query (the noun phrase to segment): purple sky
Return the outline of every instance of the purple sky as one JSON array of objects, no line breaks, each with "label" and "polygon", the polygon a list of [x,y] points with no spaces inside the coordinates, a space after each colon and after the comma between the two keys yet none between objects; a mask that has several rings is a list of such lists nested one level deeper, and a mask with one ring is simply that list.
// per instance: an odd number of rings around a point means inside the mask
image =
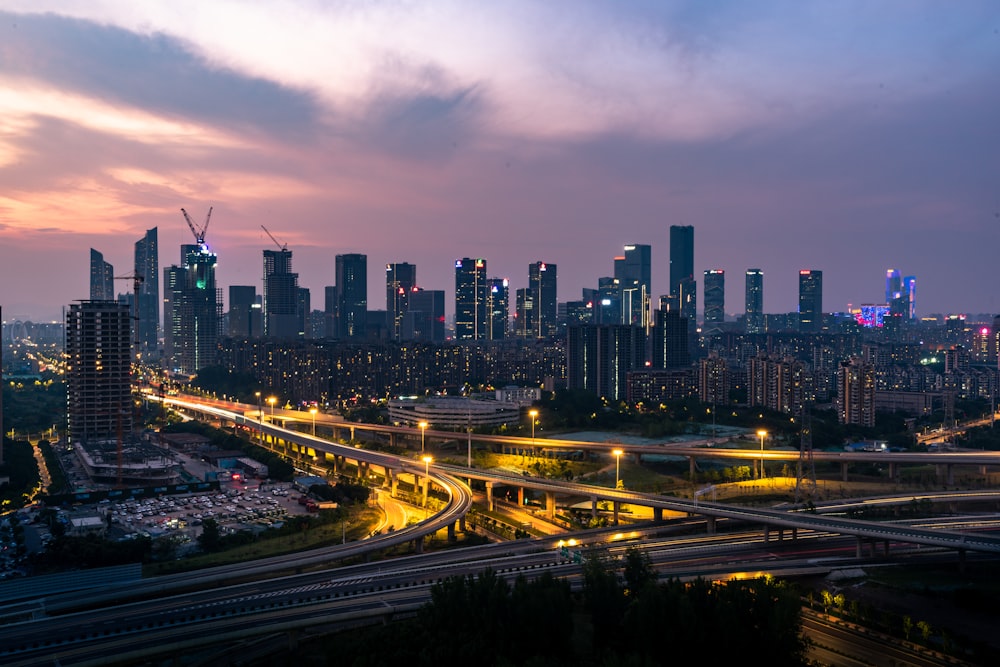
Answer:
[{"label": "purple sky", "polygon": [[179,245],[193,240],[179,208],[199,221],[214,207],[207,243],[219,254],[219,285],[260,284],[262,249],[274,247],[262,224],[294,252],[294,266],[319,309],[339,252],[367,253],[371,309],[384,309],[383,267],[389,260],[415,262],[420,286],[446,290],[448,312],[453,308],[454,258],[486,257],[490,276],[510,277],[512,290],[527,285],[527,264],[539,260],[559,264],[559,301],[579,299],[581,287],[595,287],[627,242],[652,245],[654,298],[667,291],[669,225],[695,226],[695,270],[726,269],[726,313],[742,313],[745,269],[759,266],[765,273],[765,311],[795,311],[799,268],[823,269],[825,310],[883,301],[886,268],[918,276],[917,314],[998,312],[996,250],[1000,239],[1000,4],[994,0],[773,2],[333,2],[61,2],[4,0],[0,12],[0,301],[5,319],[59,319],[62,305],[88,296],[88,248],[101,250],[120,276],[132,272],[132,245],[149,227],[159,227],[161,268],[179,261]]}]

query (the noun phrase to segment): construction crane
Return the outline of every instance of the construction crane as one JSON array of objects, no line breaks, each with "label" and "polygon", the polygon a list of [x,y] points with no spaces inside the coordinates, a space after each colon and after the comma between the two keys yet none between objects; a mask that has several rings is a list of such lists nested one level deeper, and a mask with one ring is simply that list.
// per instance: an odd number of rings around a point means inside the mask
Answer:
[{"label": "construction crane", "polygon": [[278,242],[275,238],[263,224],[261,227],[265,232],[278,247],[282,251],[287,251],[287,244],[282,244]]},{"label": "construction crane", "polygon": [[180,209],[187,223],[199,246],[204,245],[206,235],[212,212],[212,207],[210,207],[204,224],[201,228],[196,227],[191,218],[184,208]]}]

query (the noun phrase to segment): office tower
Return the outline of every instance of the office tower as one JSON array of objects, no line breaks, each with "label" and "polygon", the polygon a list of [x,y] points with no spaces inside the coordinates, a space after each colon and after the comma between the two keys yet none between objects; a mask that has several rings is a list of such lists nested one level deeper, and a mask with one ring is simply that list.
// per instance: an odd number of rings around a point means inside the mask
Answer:
[{"label": "office tower", "polygon": [[656,323],[652,330],[652,367],[660,369],[672,369],[687,368],[690,364],[690,350],[689,321],[677,311],[660,309],[656,313]]},{"label": "office tower", "polygon": [[916,304],[916,280],[915,276],[905,276],[902,281],[902,297],[906,299],[905,319],[912,320],[916,320],[915,302]]},{"label": "office tower", "polygon": [[836,402],[839,422],[843,424],[854,424],[867,427],[874,427],[875,421],[875,374],[874,367],[855,357],[841,363],[838,372],[838,388]]},{"label": "office tower", "polygon": [[529,290],[534,309],[534,318],[531,324],[530,335],[537,338],[543,338],[554,335],[557,330],[558,307],[557,302],[557,266],[550,263],[536,262],[529,265]]},{"label": "office tower", "polygon": [[885,303],[891,305],[895,299],[899,298],[902,292],[902,279],[899,271],[894,269],[888,269],[886,275],[885,298]]},{"label": "office tower", "polygon": [[386,309],[390,331],[390,337],[394,340],[400,340],[402,336],[402,322],[408,306],[410,293],[416,288],[416,266],[408,263],[387,263],[386,268]]},{"label": "office tower", "polygon": [[71,304],[65,319],[67,412],[70,441],[84,444],[107,440],[116,440],[133,429],[133,418],[130,375],[131,369],[132,317],[128,306],[107,300],[90,300]]},{"label": "office tower", "polygon": [[670,230],[670,243],[669,294],[672,298],[672,308],[679,308],[682,316],[688,318],[693,324],[696,316],[696,282],[694,278],[694,231],[693,226],[671,225]]},{"label": "office tower", "polygon": [[443,343],[445,339],[445,315],[444,308],[445,294],[444,290],[426,290],[416,287],[410,296],[408,309],[403,319],[403,340],[433,343]]},{"label": "office tower", "polygon": [[158,228],[154,227],[146,232],[144,237],[135,243],[134,252],[134,275],[139,277],[135,299],[138,350],[138,354],[147,356],[157,349],[159,333],[159,308],[160,302],[158,252]]},{"label": "office tower", "polygon": [[337,322],[339,339],[363,339],[367,333],[367,257],[363,254],[345,254],[336,256]]},{"label": "office tower", "polygon": [[622,316],[621,299],[616,279],[612,277],[600,277],[598,281],[598,298],[595,304],[595,324],[622,324]]},{"label": "office tower", "polygon": [[487,313],[488,287],[486,276],[486,260],[481,258],[464,258],[455,261],[455,339],[460,341],[486,340],[488,321]]},{"label": "office tower", "polygon": [[203,368],[214,364],[216,360],[222,302],[220,291],[216,286],[216,276],[217,256],[211,252],[205,243],[181,245],[182,266],[170,266],[164,270],[165,321],[165,357],[167,369],[193,375]]},{"label": "office tower", "polygon": [[336,338],[338,330],[336,315],[337,307],[337,291],[335,286],[324,286],[324,337],[329,338]]},{"label": "office tower", "polygon": [[763,307],[763,273],[761,269],[751,268],[746,271],[745,304],[745,320],[747,333],[763,333],[765,329],[765,321]]},{"label": "office tower", "polygon": [[650,323],[651,265],[651,246],[630,244],[624,247],[624,255],[615,257],[614,268],[622,314],[620,319],[621,323],[647,327]]},{"label": "office tower", "polygon": [[311,294],[309,288],[298,287],[296,293],[296,316],[297,336],[301,338],[310,338],[314,337],[310,321],[311,311]]},{"label": "office tower", "polygon": [[799,330],[803,332],[821,332],[823,315],[822,302],[822,271],[814,270],[799,270]]},{"label": "office tower", "polygon": [[534,332],[536,328],[534,322],[536,318],[535,311],[535,306],[530,288],[521,288],[516,290],[515,303],[514,328],[514,333],[516,337],[521,338],[534,337]]},{"label": "office tower", "polygon": [[264,336],[268,338],[289,339],[299,337],[304,319],[298,309],[298,274],[292,271],[292,251],[283,247],[278,250],[263,250],[263,314]]},{"label": "office tower", "polygon": [[706,329],[712,326],[717,326],[723,323],[725,318],[725,274],[723,269],[712,269],[704,271],[704,322]]},{"label": "office tower", "polygon": [[92,248],[90,250],[90,300],[112,300],[115,298],[114,291],[114,279],[113,268],[111,264],[104,261],[103,254]]},{"label": "office tower", "polygon": [[229,335],[238,338],[252,338],[261,336],[263,328],[262,321],[262,307],[258,300],[255,286],[250,286],[231,285],[229,289]]},{"label": "office tower", "polygon": [[486,339],[491,340],[502,340],[507,338],[509,326],[509,280],[505,278],[488,278],[487,283],[487,324]]},{"label": "office tower", "polygon": [[629,325],[582,325],[567,327],[567,388],[586,390],[610,401],[626,400],[628,372],[645,368],[646,333],[643,327]]}]

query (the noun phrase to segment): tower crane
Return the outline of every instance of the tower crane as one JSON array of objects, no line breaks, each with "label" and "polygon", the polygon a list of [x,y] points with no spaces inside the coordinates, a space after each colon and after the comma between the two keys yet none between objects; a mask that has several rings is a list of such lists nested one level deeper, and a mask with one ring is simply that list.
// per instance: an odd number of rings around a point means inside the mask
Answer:
[{"label": "tower crane", "polygon": [[191,231],[195,238],[198,245],[204,245],[206,235],[212,212],[212,207],[210,207],[203,226],[199,228],[194,224],[189,215],[184,208],[180,209]]},{"label": "tower crane", "polygon": [[275,238],[263,224],[261,227],[265,232],[278,247],[282,251],[287,251],[287,244],[282,244],[278,242]]}]

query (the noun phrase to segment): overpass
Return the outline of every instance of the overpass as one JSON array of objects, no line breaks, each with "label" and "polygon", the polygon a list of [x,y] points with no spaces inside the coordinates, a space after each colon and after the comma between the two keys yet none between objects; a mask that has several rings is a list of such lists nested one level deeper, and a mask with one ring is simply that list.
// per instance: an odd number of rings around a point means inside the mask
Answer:
[{"label": "overpass", "polygon": [[[254,421],[244,414],[197,402],[168,398],[168,403],[240,424],[260,428],[262,435],[289,451],[317,458],[320,452],[335,465],[342,460],[356,460],[359,475],[365,474],[370,466],[377,466],[383,471],[387,484],[394,494],[399,475],[413,475],[416,488],[420,473],[433,469],[444,478],[462,478],[486,483],[488,499],[492,502],[493,489],[499,486],[516,487],[523,505],[523,490],[529,488],[545,493],[547,514],[554,517],[557,495],[589,498],[594,514],[600,501],[612,502],[616,521],[622,502],[653,509],[654,520],[662,520],[664,510],[706,516],[710,532],[719,518],[764,524],[766,536],[771,529],[777,529],[779,541],[787,528],[794,540],[800,528],[856,536],[859,556],[865,544],[882,543],[887,553],[891,541],[955,549],[963,562],[966,551],[1000,554],[1000,539],[927,529],[918,529],[861,520],[827,516],[801,511],[739,507],[635,492],[468,467],[438,464],[423,466],[411,459],[365,450],[357,446],[341,445],[269,423]],[[915,454],[834,452],[828,454],[866,461],[901,456],[910,461],[922,461],[930,457],[947,457],[953,461],[988,461],[1000,464],[1000,457],[987,453]],[[705,451],[740,458],[760,456],[759,450],[698,450],[688,455],[700,455]],[[419,429],[365,425],[375,427],[367,430],[391,429],[395,433],[420,434]],[[764,450],[771,457],[793,456],[798,457],[798,453]],[[979,494],[978,499],[1000,499],[1000,495]]]}]

